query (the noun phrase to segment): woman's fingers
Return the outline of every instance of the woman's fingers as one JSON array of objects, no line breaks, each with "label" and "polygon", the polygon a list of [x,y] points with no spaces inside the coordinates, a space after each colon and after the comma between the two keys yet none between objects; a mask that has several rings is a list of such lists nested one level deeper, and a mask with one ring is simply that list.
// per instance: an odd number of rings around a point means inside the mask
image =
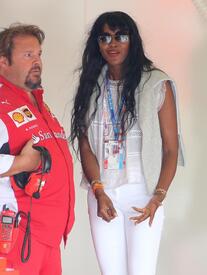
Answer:
[{"label": "woman's fingers", "polygon": [[109,215],[113,218],[115,218],[117,215],[117,213],[114,207],[113,206],[113,205],[109,207],[107,211]]},{"label": "woman's fingers", "polygon": [[145,212],[145,208],[141,208],[133,207],[131,208],[138,212],[143,213]]},{"label": "woman's fingers", "polygon": [[130,220],[134,221],[135,225],[142,222],[143,221],[147,219],[150,215],[150,209],[148,207],[142,208],[132,207],[134,210],[140,213],[142,213],[141,215],[133,217],[130,217]]},{"label": "woman's fingers", "polygon": [[111,219],[111,215],[107,212],[110,211],[106,208],[107,209],[101,209],[98,214],[99,217],[108,222],[110,222],[112,218]]},{"label": "woman's fingers", "polygon": [[117,216],[117,213],[113,205],[113,204],[110,199],[106,194],[102,194],[104,195],[98,197],[98,216],[105,220],[105,221],[109,222]]},{"label": "woman's fingers", "polygon": [[138,215],[140,216],[130,217],[130,220],[134,221],[135,225],[139,224],[140,223],[149,218],[149,223],[150,227],[152,225],[155,214],[156,211],[158,207],[156,205],[152,204],[153,205],[149,204],[144,208],[133,207],[131,208],[138,212],[142,214]]},{"label": "woman's fingers", "polygon": [[108,207],[104,209],[101,209],[98,214],[98,216],[105,220],[105,221],[109,222],[117,216],[116,209],[115,211],[114,207]]},{"label": "woman's fingers", "polygon": [[149,224],[151,227],[155,214],[155,212],[152,212],[150,216]]}]

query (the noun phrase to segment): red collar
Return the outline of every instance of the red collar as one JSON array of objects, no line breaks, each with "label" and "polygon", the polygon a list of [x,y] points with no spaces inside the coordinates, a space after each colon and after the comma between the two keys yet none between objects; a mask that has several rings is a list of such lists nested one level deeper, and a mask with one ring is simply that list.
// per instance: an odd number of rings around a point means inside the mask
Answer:
[{"label": "red collar", "polygon": [[[31,103],[28,97],[28,92],[21,88],[15,85],[2,76],[0,74],[0,85],[1,83],[6,86],[13,92],[18,96],[22,98],[30,103]],[[42,88],[38,88],[38,89],[32,91],[32,93],[36,99],[38,103],[39,104],[42,100],[42,96],[44,92]]]}]

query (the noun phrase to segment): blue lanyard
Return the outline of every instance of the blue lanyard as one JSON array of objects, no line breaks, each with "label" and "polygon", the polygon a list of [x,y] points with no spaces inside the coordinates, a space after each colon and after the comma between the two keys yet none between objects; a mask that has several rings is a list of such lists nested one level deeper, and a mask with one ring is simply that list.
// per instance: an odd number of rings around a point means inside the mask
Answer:
[{"label": "blue lanyard", "polygon": [[110,116],[113,128],[115,138],[118,142],[120,130],[118,126],[119,118],[119,117],[121,113],[125,102],[124,97],[122,97],[120,104],[118,109],[117,116],[116,116],[112,99],[112,96],[110,88],[109,81],[108,77],[105,78],[105,80],[107,93],[108,107],[109,105]]}]

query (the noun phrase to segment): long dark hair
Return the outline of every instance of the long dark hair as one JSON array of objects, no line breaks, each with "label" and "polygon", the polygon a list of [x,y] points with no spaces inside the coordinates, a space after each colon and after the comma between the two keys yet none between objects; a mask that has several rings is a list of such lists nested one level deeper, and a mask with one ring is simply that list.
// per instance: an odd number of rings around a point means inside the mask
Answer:
[{"label": "long dark hair", "polygon": [[80,138],[86,131],[88,127],[86,120],[86,114],[89,108],[91,96],[94,92],[94,88],[97,88],[98,92],[96,97],[94,113],[92,115],[94,116],[97,109],[97,101],[101,92],[100,87],[97,81],[103,67],[106,63],[99,50],[99,46],[97,41],[97,37],[102,34],[104,25],[107,24],[112,31],[118,29],[129,34],[130,39],[129,52],[127,57],[123,64],[122,74],[123,86],[122,95],[125,99],[125,104],[126,110],[122,118],[122,121],[126,130],[132,126],[135,120],[136,113],[135,112],[135,91],[138,86],[141,79],[142,72],[152,70],[153,66],[152,61],[147,58],[144,53],[142,42],[137,26],[133,19],[124,12],[116,11],[114,12],[107,12],[100,15],[96,20],[91,29],[82,58],[82,63],[79,86],[75,97],[74,106],[72,113],[71,126],[71,132],[70,139],[73,145],[76,138]]}]

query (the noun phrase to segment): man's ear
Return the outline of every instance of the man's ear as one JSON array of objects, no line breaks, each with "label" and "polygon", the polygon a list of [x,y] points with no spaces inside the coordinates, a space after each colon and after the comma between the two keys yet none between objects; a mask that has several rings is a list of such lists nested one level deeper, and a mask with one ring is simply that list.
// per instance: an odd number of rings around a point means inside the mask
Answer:
[{"label": "man's ear", "polygon": [[9,64],[9,63],[8,59],[4,56],[0,56],[0,67],[3,68],[7,67]]}]

